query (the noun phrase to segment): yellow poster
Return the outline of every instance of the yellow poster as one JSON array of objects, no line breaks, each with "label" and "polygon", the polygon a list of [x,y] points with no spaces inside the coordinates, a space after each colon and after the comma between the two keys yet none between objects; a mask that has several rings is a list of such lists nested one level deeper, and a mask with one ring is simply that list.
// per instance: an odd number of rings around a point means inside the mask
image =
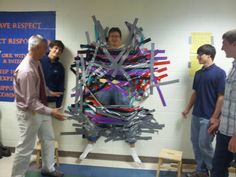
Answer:
[{"label": "yellow poster", "polygon": [[191,39],[190,56],[190,66],[189,73],[192,78],[194,76],[196,71],[200,69],[202,66],[198,63],[197,56],[197,50],[201,45],[206,44],[212,44],[212,33],[208,32],[195,32],[191,33]]}]

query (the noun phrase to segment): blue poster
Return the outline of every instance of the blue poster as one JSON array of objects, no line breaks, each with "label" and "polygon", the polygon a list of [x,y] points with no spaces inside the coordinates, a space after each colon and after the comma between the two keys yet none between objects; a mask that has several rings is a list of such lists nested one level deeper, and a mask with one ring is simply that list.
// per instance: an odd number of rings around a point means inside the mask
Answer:
[{"label": "blue poster", "polygon": [[30,36],[37,34],[41,35],[48,40],[55,40],[55,21],[56,15],[55,11],[43,12],[0,12],[0,101],[5,101],[10,102],[14,101],[13,78],[14,71],[19,64],[22,60],[28,51],[28,44],[27,42]]}]

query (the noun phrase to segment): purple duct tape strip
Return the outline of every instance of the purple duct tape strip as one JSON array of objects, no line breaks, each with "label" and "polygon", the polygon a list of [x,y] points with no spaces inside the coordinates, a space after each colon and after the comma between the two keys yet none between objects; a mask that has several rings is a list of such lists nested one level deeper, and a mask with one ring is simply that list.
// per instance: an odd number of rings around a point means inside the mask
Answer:
[{"label": "purple duct tape strip", "polygon": [[[158,49],[154,50],[154,56],[155,56],[160,53],[165,53],[165,50],[161,50]],[[146,54],[147,53],[151,53],[151,50],[147,50],[143,52]]]},{"label": "purple duct tape strip", "polygon": [[120,122],[112,120],[108,120],[107,118],[99,118],[95,120],[93,120],[97,123],[110,124],[119,124],[120,125],[125,123],[121,122]]},{"label": "purple duct tape strip", "polygon": [[143,74],[149,71],[149,69],[134,69],[130,71],[128,71],[128,74],[133,75],[141,76]]},{"label": "purple duct tape strip", "polygon": [[107,117],[99,116],[95,115],[97,116],[95,116],[90,119],[96,123],[111,124],[123,124],[124,122],[120,120],[115,119]]},{"label": "purple duct tape strip", "polygon": [[[159,57],[154,57],[154,61],[165,60],[167,60],[169,58],[165,56],[160,57],[162,56],[157,56]],[[148,61],[151,60],[151,56],[148,56],[146,57]]]},{"label": "purple duct tape strip", "polygon": [[113,118],[108,117],[104,116],[98,115],[95,113],[91,113],[91,111],[85,111],[85,115],[87,115],[91,121],[92,120],[94,122],[98,123],[113,124],[123,124],[124,122],[124,121]]},{"label": "purple duct tape strip", "polygon": [[161,101],[163,105],[163,106],[167,106],[162,93],[160,87],[159,88],[158,83],[156,79],[155,78],[153,79],[155,84],[160,97]]},{"label": "purple duct tape strip", "polygon": [[168,57],[164,56],[166,57],[154,57],[154,60],[167,60]]}]

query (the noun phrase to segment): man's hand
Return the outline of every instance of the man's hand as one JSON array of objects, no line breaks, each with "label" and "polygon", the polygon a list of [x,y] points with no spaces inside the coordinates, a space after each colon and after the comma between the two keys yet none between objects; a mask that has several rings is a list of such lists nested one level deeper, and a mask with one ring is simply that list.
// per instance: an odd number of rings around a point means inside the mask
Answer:
[{"label": "man's hand", "polygon": [[208,133],[210,134],[214,134],[218,128],[219,127],[220,119],[215,117],[211,117],[209,121],[208,129]]},{"label": "man's hand", "polygon": [[51,91],[50,96],[57,97],[61,97],[59,96],[63,95],[63,92],[52,92]]},{"label": "man's hand", "polygon": [[233,153],[236,153],[236,134],[234,134],[230,140],[228,146],[228,150]]},{"label": "man's hand", "polygon": [[52,116],[61,121],[65,120],[65,116],[61,111],[62,107],[58,108],[53,108],[51,114]]},{"label": "man's hand", "polygon": [[186,119],[189,112],[188,110],[184,110],[182,113],[182,117]]}]

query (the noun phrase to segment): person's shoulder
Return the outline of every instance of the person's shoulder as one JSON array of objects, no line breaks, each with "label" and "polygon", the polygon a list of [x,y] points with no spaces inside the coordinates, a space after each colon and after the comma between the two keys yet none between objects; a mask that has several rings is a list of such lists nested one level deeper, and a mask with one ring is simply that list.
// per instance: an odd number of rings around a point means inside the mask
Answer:
[{"label": "person's shoulder", "polygon": [[216,70],[221,73],[225,73],[225,70],[220,67],[216,65],[215,66]]},{"label": "person's shoulder", "polygon": [[202,70],[203,71],[202,67],[201,69],[197,70],[195,73],[195,75],[199,74]]},{"label": "person's shoulder", "polygon": [[41,63],[45,63],[49,61],[49,59],[47,55],[43,56],[40,60]]},{"label": "person's shoulder", "polygon": [[18,74],[18,76],[22,77],[20,78],[25,78],[30,77],[34,75],[35,75],[35,71],[34,70],[29,62],[25,62],[27,63],[22,63],[22,65],[19,65],[19,66],[16,70]]}]

